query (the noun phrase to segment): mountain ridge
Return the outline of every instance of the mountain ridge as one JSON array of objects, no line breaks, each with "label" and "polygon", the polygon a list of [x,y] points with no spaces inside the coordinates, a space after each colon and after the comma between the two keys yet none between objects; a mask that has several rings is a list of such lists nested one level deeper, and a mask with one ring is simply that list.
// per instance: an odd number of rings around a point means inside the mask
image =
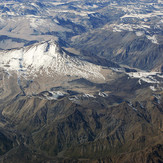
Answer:
[{"label": "mountain ridge", "polygon": [[163,63],[163,35],[162,31],[163,27],[163,5],[162,0],[100,0],[37,0],[33,1],[17,0],[5,0],[0,2],[0,123],[0,163],[121,163],[163,163],[163,157]]}]

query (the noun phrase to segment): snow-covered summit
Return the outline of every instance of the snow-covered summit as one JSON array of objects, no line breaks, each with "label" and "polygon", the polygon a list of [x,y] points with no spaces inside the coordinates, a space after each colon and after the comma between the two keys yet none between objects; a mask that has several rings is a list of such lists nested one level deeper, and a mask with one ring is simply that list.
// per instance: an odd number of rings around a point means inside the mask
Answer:
[{"label": "snow-covered summit", "polygon": [[72,56],[68,54],[63,50],[59,47],[57,43],[51,40],[52,41],[48,41],[35,44],[31,46],[26,47],[14,50],[6,51],[1,51],[0,54],[0,67],[3,68],[8,71],[15,71],[22,74],[26,76],[36,76],[36,75],[45,73],[52,76],[57,73],[58,74],[63,75],[78,76],[86,78],[102,78],[104,79],[103,75],[100,73],[101,69],[101,67],[90,63],[79,59],[78,57]]}]

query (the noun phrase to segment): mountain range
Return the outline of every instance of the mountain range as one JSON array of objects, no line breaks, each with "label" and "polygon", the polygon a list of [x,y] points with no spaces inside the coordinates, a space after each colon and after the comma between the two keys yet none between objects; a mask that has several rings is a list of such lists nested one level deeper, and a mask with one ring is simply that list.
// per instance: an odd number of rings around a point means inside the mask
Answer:
[{"label": "mountain range", "polygon": [[129,0],[125,1],[111,0],[94,1],[66,0],[52,0],[48,1],[44,0],[27,1],[23,0],[0,1],[0,116],[0,162],[5,163],[97,163],[159,163],[163,162],[163,45],[163,23],[162,18],[163,10],[163,4],[162,0]]}]

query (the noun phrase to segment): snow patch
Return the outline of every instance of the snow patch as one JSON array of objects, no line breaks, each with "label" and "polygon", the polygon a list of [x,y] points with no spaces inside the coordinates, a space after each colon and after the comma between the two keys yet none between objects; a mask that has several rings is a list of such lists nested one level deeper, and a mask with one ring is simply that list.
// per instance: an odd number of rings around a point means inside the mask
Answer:
[{"label": "snow patch", "polygon": [[137,110],[130,101],[128,104],[134,111],[138,111]]},{"label": "snow patch", "polygon": [[39,94],[39,98],[43,99],[52,100],[57,100],[59,98],[64,96],[65,94],[59,91],[49,91],[45,92],[42,92],[40,96]]},{"label": "snow patch", "polygon": [[163,78],[163,75],[158,74],[158,77]]},{"label": "snow patch", "polygon": [[157,103],[160,104],[161,102],[160,103],[161,97],[161,95],[157,94],[152,95],[157,99]]},{"label": "snow patch", "polygon": [[79,104],[80,102],[78,97],[76,96],[71,97],[67,98],[74,103]]},{"label": "snow patch", "polygon": [[160,73],[156,72],[130,72],[132,73],[127,73],[130,77],[135,78],[139,78],[139,83],[140,85],[140,80],[144,81],[148,83],[161,83],[156,79],[154,78]]},{"label": "snow patch", "polygon": [[148,37],[146,38],[152,41],[152,43],[157,44],[158,44],[158,43],[157,39],[155,35],[151,36],[147,36],[149,35],[145,36]]},{"label": "snow patch", "polygon": [[141,86],[141,80],[139,78],[138,82]]},{"label": "snow patch", "polygon": [[61,93],[63,92],[57,91],[49,91],[49,94],[50,92],[52,96],[49,98],[54,99],[59,99],[57,98],[62,97],[66,94]]},{"label": "snow patch", "polygon": [[95,98],[95,96],[90,94],[84,94],[83,97],[91,98]]},{"label": "snow patch", "polygon": [[104,92],[99,92],[98,95],[102,97],[108,97],[108,94]]},{"label": "snow patch", "polygon": [[153,91],[157,91],[157,90],[154,86],[150,86],[150,89]]}]

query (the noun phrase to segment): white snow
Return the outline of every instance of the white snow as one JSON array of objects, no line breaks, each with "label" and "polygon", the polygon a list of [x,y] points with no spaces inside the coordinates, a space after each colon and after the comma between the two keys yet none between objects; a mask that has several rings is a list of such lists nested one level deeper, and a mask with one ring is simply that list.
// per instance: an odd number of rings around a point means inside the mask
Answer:
[{"label": "white snow", "polygon": [[40,94],[38,97],[41,99],[53,100],[57,100],[59,97],[63,97],[65,94],[59,91],[50,91],[46,92],[42,92],[40,97]]},{"label": "white snow", "polygon": [[134,14],[127,14],[121,17],[121,19],[126,18],[137,18],[142,19],[154,17],[158,15],[163,15],[163,13],[159,11],[155,11],[155,12],[147,14],[136,14],[138,13]]},{"label": "white snow", "polygon": [[156,72],[148,72],[142,71],[140,72],[133,72],[127,73],[130,77],[135,78],[139,78],[139,84],[141,84],[141,80],[144,81],[148,83],[161,83],[156,79],[154,78],[160,73]]},{"label": "white snow", "polygon": [[84,94],[83,97],[91,98],[95,98],[95,96],[90,94]]},{"label": "white snow", "polygon": [[98,95],[102,97],[108,97],[108,94],[104,92],[99,92],[99,94]]},{"label": "white snow", "polygon": [[131,102],[128,104],[134,111],[138,111],[137,110],[133,105]]},{"label": "white snow", "polygon": [[79,104],[80,104],[80,101],[78,97],[76,96],[71,97],[67,98],[74,103]]},{"label": "white snow", "polygon": [[48,96],[47,99],[50,100],[55,100],[59,98],[60,97],[64,96],[65,95],[61,92],[59,91],[53,92],[55,91],[51,92],[53,91],[49,91],[52,95],[53,96]]},{"label": "white snow", "polygon": [[158,77],[163,78],[163,75],[158,74]]},{"label": "white snow", "polygon": [[141,86],[141,80],[139,78],[138,82]]},{"label": "white snow", "polygon": [[155,94],[153,95],[157,100],[158,104],[160,104],[161,96],[159,94]]},{"label": "white snow", "polygon": [[56,14],[56,12],[61,13],[69,13],[81,16],[86,17],[89,15],[87,14],[92,14],[96,12],[87,11],[77,12],[79,11],[72,10],[60,9],[56,9],[55,12]]},{"label": "white snow", "polygon": [[150,89],[153,91],[157,91],[157,90],[154,86],[150,86]]},{"label": "white snow", "polygon": [[[128,31],[134,31],[137,36],[141,36],[145,34],[144,30],[145,31],[146,31],[151,28],[150,27],[149,25],[141,24],[137,25],[139,24],[126,24],[120,23],[122,24],[111,24],[110,27],[112,28],[113,32],[117,32]],[[156,41],[156,36],[147,39],[151,39],[155,44],[157,40]]]},{"label": "white snow", "polygon": [[155,35],[151,36],[147,36],[149,35],[145,36],[150,40],[153,42],[151,43],[157,44],[158,44],[158,43],[157,39]]},{"label": "white snow", "polygon": [[144,35],[144,32],[142,31],[137,31],[136,34],[138,37]]},{"label": "white snow", "polygon": [[162,4],[163,2],[163,0],[158,0],[158,3]]},{"label": "white snow", "polygon": [[128,24],[122,24],[122,23],[118,25],[114,25],[113,30],[113,32],[120,32],[124,30],[129,31],[133,31],[132,25]]},{"label": "white snow", "polygon": [[73,56],[68,55],[57,46],[53,41],[48,41],[50,42],[43,42],[35,45],[31,47],[26,47],[18,50],[6,51],[1,51],[0,54],[1,59],[0,62],[0,67],[2,67],[8,71],[23,71],[27,76],[30,75],[36,75],[36,73],[40,72],[44,72],[47,74],[52,75],[56,73],[64,75],[77,76],[84,77],[84,78],[105,79],[103,75],[100,73],[101,69],[101,67],[90,63],[85,61],[80,60],[76,57],[71,57]]}]

